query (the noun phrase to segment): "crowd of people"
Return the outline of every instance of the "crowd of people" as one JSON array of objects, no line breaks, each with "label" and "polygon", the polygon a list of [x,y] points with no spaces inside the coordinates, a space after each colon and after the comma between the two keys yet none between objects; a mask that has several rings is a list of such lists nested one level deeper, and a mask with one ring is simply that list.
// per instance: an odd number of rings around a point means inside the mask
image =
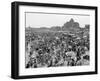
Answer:
[{"label": "crowd of people", "polygon": [[78,33],[66,32],[35,32],[27,31],[25,35],[25,53],[26,51],[25,58],[26,60],[25,61],[26,65],[24,66],[27,68],[33,68],[46,67],[50,67],[67,66],[76,66],[89,65],[90,60],[89,49],[90,51],[89,45],[90,47],[89,34],[84,35],[84,34],[85,33],[81,32],[77,34]]}]

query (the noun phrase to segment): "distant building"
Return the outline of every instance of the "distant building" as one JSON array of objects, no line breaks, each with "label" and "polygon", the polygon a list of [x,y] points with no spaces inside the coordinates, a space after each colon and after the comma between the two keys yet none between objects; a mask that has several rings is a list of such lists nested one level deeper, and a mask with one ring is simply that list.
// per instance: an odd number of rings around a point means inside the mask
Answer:
[{"label": "distant building", "polygon": [[67,30],[69,30],[76,31],[80,29],[79,23],[74,21],[73,17],[72,19],[71,17],[70,21],[65,23],[62,28],[64,31]]}]

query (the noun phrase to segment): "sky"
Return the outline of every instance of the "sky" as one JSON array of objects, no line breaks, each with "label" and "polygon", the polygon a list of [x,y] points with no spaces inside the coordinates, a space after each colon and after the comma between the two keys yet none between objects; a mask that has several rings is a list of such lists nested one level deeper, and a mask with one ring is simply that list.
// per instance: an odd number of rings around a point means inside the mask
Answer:
[{"label": "sky", "polygon": [[88,15],[78,15],[72,14],[74,15],[70,14],[69,15],[67,14],[52,14],[44,13],[46,14],[42,13],[25,13],[26,15],[26,27],[32,27],[36,28],[45,27],[60,26],[63,26],[64,24],[64,23],[68,22],[72,17],[76,23],[77,21],[80,25],[80,27],[85,27],[85,24],[90,24],[90,16]]}]

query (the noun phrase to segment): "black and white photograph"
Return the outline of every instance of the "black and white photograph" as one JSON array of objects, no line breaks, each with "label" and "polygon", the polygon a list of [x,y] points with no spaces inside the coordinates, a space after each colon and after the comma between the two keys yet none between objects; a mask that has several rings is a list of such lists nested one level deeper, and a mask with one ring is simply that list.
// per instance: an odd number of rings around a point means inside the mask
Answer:
[{"label": "black and white photograph", "polygon": [[11,62],[12,66],[12,68],[11,75],[12,73],[12,78],[16,79],[33,78],[51,77],[62,76],[83,75],[93,74],[97,74],[97,7],[91,6],[72,5],[52,4],[45,3],[17,2],[13,2],[12,5],[12,58]]},{"label": "black and white photograph", "polygon": [[47,13],[39,12],[41,13],[35,12],[26,12],[25,15],[26,19],[25,36],[25,63],[26,61],[25,67],[28,68],[41,68],[48,67],[46,68],[53,67],[61,67],[65,66],[66,68],[70,66],[70,67],[79,66],[83,66],[87,65],[87,67],[90,63],[90,17],[89,15],[79,14],[69,14],[51,13]]}]

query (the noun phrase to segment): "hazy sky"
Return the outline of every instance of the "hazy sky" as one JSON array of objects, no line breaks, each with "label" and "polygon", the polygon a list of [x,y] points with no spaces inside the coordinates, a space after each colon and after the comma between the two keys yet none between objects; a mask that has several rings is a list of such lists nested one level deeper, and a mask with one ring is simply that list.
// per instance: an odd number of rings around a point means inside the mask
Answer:
[{"label": "hazy sky", "polygon": [[90,16],[76,15],[69,15],[65,14],[67,15],[57,14],[50,14],[36,13],[26,13],[26,27],[30,27],[28,26],[32,27],[36,27],[34,28],[39,27],[46,27],[59,26],[63,26],[63,24],[70,20],[72,18],[73,18],[75,22],[79,22],[80,26],[80,27],[84,27],[86,23],[87,24],[90,24]]}]

